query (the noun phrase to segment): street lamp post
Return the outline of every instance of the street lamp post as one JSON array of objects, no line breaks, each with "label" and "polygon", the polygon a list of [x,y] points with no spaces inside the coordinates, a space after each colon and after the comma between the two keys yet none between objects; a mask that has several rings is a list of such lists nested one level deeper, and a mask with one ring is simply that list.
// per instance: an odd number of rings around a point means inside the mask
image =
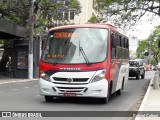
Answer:
[{"label": "street lamp post", "polygon": [[29,79],[33,79],[33,35],[34,21],[33,10],[34,4],[34,0],[32,0],[30,9],[29,20],[29,53],[28,64],[29,62],[28,67],[28,77]]}]

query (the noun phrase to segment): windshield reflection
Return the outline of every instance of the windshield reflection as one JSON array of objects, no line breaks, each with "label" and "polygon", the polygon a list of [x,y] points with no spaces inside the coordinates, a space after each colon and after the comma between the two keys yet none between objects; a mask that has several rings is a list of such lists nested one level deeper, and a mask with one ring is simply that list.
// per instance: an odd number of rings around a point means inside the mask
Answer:
[{"label": "windshield reflection", "polygon": [[[71,64],[78,63],[93,63],[100,62],[104,61],[107,55],[107,45],[108,31],[107,29],[89,28],[77,28],[75,29],[65,29],[53,31],[50,32],[48,36],[46,44],[45,49],[42,56],[43,61],[56,64],[57,63]],[[83,52],[82,50],[78,48],[83,48]]]}]

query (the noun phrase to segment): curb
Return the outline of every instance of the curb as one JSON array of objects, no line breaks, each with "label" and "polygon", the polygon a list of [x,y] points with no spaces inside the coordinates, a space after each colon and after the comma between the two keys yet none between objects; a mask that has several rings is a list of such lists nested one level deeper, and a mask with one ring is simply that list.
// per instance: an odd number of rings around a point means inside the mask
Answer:
[{"label": "curb", "polygon": [[21,80],[10,80],[12,81],[7,80],[3,82],[0,82],[0,85],[5,84],[12,83],[25,82],[33,81],[37,81],[39,79],[30,79],[32,80],[28,79],[25,79]]},{"label": "curb", "polygon": [[[151,86],[152,86],[154,77],[150,80],[150,82],[146,92],[141,104],[139,109],[137,110],[139,111],[143,111],[144,108],[148,97],[150,92]],[[135,116],[137,117],[133,120],[141,120],[141,117],[139,117]],[[154,74],[155,76],[155,73]]]}]

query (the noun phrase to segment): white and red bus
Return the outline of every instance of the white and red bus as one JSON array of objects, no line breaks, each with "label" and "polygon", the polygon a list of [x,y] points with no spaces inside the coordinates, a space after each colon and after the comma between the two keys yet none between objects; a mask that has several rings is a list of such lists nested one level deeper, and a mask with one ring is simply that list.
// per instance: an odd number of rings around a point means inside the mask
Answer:
[{"label": "white and red bus", "polygon": [[56,27],[49,30],[44,46],[40,63],[40,81],[39,79],[40,87],[40,94],[44,96],[47,102],[51,101],[55,97],[86,97],[99,98],[102,102],[107,103],[110,95],[113,93],[120,94],[123,89],[125,84],[128,79],[129,63],[129,43],[128,39],[125,35],[121,33],[113,26],[109,24],[85,24],[83,25],[71,25]]}]

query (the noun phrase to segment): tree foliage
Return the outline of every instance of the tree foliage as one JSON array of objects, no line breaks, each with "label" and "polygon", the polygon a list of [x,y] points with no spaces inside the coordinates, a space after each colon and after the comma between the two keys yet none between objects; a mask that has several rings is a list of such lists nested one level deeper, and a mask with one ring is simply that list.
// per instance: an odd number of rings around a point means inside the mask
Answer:
[{"label": "tree foliage", "polygon": [[145,50],[147,50],[146,44],[147,46],[146,42],[147,44],[146,40],[143,40],[139,42],[138,47],[136,51],[137,58],[145,59],[144,58],[144,54]]},{"label": "tree foliage", "polygon": [[90,23],[98,23],[99,22],[96,16],[92,16],[88,21]]},{"label": "tree foliage", "polygon": [[[153,15],[153,16],[158,15],[156,16],[160,16],[160,0],[94,0],[96,1],[96,5],[95,10],[96,10],[98,14],[97,13],[98,18],[102,21],[103,20],[111,21],[116,24],[114,25],[121,26],[123,28],[128,26],[129,25],[133,26],[134,25],[135,25],[138,20],[144,15],[149,12],[154,14]],[[149,19],[152,20],[152,18]],[[128,23],[130,24],[127,24]]]},{"label": "tree foliage", "polygon": [[29,11],[31,3],[31,0],[1,0],[0,3],[0,13],[1,13],[3,18],[9,21],[20,24],[24,26],[27,24],[27,21],[29,17]]},{"label": "tree foliage", "polygon": [[[37,0],[35,5],[36,9],[39,9],[38,12],[35,10],[37,14],[36,16],[36,20],[35,22],[37,26],[53,27],[56,25],[55,21],[57,20],[61,21],[66,20],[68,20],[68,18],[64,18],[60,17],[64,14],[63,12],[73,11],[74,13],[74,15],[79,14],[81,11],[81,7],[79,2],[77,1],[79,0]],[[3,0],[1,1],[0,2],[0,13],[1,13],[3,18],[8,20],[22,25],[25,26],[27,25],[29,17],[29,14],[31,3],[32,0]]]},{"label": "tree foliage", "polygon": [[158,43],[160,40],[160,26],[156,26],[158,27],[155,27],[155,29],[148,39],[149,42],[151,46],[151,49],[154,60],[155,58],[155,60],[157,64],[160,57],[160,48],[158,48]]},{"label": "tree foliage", "polygon": [[156,27],[155,28],[152,34],[150,35],[148,39],[144,40],[139,42],[139,45],[136,51],[136,54],[138,58],[142,58],[143,60],[144,56],[144,52],[147,51],[149,52],[149,50],[154,59],[152,60],[157,62],[155,63],[157,64],[160,57],[160,48],[158,48],[158,43],[160,40],[160,26],[158,26]]}]

